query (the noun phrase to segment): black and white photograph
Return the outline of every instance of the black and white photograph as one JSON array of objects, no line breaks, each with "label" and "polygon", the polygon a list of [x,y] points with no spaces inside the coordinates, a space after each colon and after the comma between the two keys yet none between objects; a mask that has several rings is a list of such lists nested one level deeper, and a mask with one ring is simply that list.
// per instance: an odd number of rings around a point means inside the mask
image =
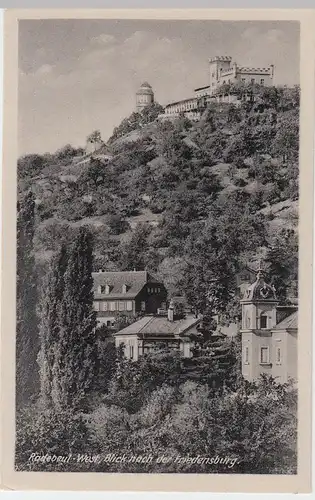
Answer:
[{"label": "black and white photograph", "polygon": [[276,20],[58,19],[21,19],[18,30],[18,130],[16,256],[15,413],[15,471],[166,474],[255,475],[296,475],[298,455],[298,384],[300,104],[300,22]]}]

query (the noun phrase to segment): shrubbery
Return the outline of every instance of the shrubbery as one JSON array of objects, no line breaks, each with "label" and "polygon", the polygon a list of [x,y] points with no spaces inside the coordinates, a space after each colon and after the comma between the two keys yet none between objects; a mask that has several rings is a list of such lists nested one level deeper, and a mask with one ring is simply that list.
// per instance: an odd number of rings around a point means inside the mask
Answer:
[{"label": "shrubbery", "polygon": [[[58,413],[35,406],[22,411],[18,414],[16,461],[18,470],[118,472],[173,472],[275,474],[296,474],[296,407],[297,403],[296,392],[290,385],[282,386],[267,377],[263,377],[255,385],[239,380],[237,389],[224,389],[218,393],[202,381],[183,380],[179,377],[181,370],[179,361],[171,353],[144,358],[138,363],[124,362],[120,364],[104,398],[86,415],[66,411]],[[34,464],[27,459],[35,449],[40,454],[66,455],[72,453],[75,457],[87,450],[92,454],[100,454],[104,457],[110,453],[129,456],[138,455],[166,456],[170,458],[169,463],[163,464],[118,463],[79,464],[74,460],[69,464]],[[232,462],[225,464],[195,464],[175,461],[177,456],[186,457],[229,457]]]}]

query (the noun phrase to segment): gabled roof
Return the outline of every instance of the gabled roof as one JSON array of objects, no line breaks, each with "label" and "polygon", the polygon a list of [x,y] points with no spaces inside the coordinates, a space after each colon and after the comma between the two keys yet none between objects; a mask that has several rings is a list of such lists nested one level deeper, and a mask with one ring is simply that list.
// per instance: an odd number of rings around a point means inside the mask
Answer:
[{"label": "gabled roof", "polygon": [[[105,272],[101,271],[92,273],[93,281],[94,298],[122,299],[127,298],[131,299],[136,297],[146,283],[159,283],[154,278],[149,275],[147,271],[133,271]],[[99,285],[110,285],[110,293],[106,295],[99,293]],[[127,289],[126,293],[122,293],[123,285],[127,285]]]},{"label": "gabled roof", "polygon": [[275,328],[277,330],[296,329],[298,328],[298,311],[296,311],[290,315],[277,324]]},{"label": "gabled roof", "polygon": [[142,337],[148,337],[158,335],[180,336],[192,328],[200,323],[201,319],[193,316],[188,316],[184,318],[172,321],[169,321],[166,316],[145,316],[136,322],[119,331],[114,335],[134,335],[136,334]]}]

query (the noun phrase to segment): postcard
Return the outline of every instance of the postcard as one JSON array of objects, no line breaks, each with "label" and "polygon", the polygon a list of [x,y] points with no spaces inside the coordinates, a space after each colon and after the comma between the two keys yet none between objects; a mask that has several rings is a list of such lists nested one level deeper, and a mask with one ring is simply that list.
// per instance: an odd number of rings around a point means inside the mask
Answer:
[{"label": "postcard", "polygon": [[2,264],[2,487],[9,489],[248,492],[311,492],[311,379],[314,95],[314,10],[276,10],[154,9],[142,10],[8,9],[5,15]]}]

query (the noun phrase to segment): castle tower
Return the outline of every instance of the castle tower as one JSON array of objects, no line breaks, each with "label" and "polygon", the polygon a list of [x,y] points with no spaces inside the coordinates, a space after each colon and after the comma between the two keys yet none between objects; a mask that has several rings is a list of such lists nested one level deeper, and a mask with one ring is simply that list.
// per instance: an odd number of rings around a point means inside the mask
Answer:
[{"label": "castle tower", "polygon": [[150,84],[146,82],[144,82],[136,93],[136,110],[137,112],[141,112],[145,107],[153,103],[154,101],[154,93]]},{"label": "castle tower", "polygon": [[232,69],[231,64],[232,58],[229,56],[215,56],[209,60],[210,80],[210,95],[214,94],[219,84],[220,76],[222,71],[226,71]]},{"label": "castle tower", "polygon": [[257,379],[263,372],[272,375],[272,356],[273,346],[272,331],[276,326],[277,321],[276,312],[278,301],[276,297],[274,288],[265,282],[263,271],[260,264],[257,274],[256,281],[247,288],[241,301],[242,313],[242,323],[241,327],[242,343],[242,373],[245,379],[251,381]]}]

